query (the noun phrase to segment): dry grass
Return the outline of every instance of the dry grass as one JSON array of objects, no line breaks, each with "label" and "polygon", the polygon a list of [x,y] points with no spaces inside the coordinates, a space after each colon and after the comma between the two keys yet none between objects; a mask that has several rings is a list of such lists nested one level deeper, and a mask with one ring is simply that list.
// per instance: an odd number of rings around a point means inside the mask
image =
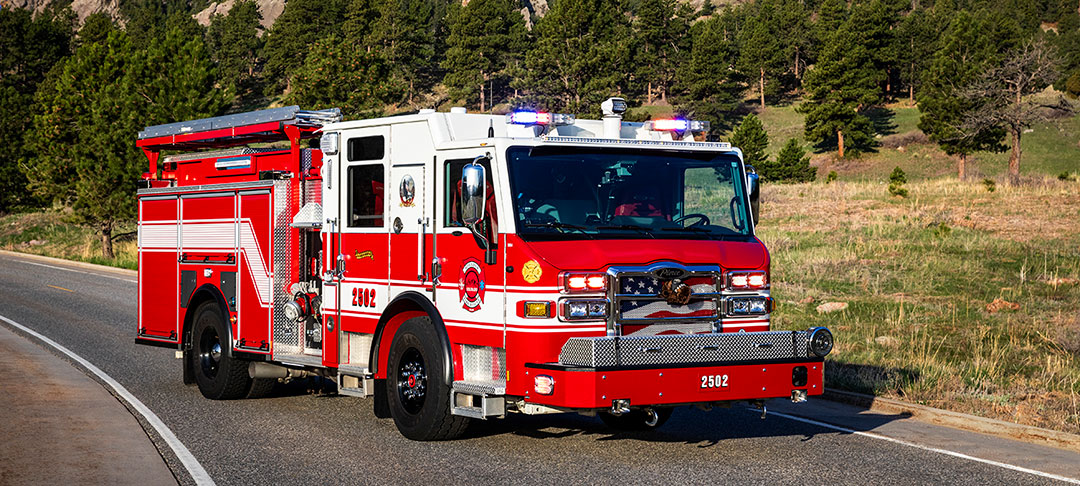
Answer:
[{"label": "dry grass", "polygon": [[[1080,283],[1080,183],[1039,178],[1019,187],[1001,186],[991,193],[984,185],[944,178],[910,183],[910,198],[890,198],[885,185],[873,182],[819,183],[764,187],[760,235],[772,252],[776,327],[791,329],[826,324],[836,335],[837,346],[827,369],[828,386],[898,398],[953,410],[1076,433],[1080,432]],[[818,314],[815,308],[825,301],[850,303],[842,313]],[[1019,307],[1001,304],[987,309],[996,299]]]},{"label": "dry grass", "polygon": [[137,244],[134,232],[134,226],[120,228],[116,233],[113,243],[115,258],[110,260],[102,257],[100,237],[91,230],[66,223],[67,210],[14,214],[0,217],[0,249],[36,254],[132,269],[137,268]]}]

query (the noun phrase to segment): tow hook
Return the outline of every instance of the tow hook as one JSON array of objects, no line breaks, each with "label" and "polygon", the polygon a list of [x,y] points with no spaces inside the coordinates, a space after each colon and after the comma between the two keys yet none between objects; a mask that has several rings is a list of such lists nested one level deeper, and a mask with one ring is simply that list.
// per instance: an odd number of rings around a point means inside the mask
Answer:
[{"label": "tow hook", "polygon": [[612,401],[612,407],[610,411],[611,414],[617,416],[630,412],[630,401],[626,399],[617,399]]},{"label": "tow hook", "polygon": [[761,417],[759,417],[763,420],[766,418],[767,414],[767,408],[764,401],[755,401],[757,402],[753,402],[753,406],[761,410]]},{"label": "tow hook", "polygon": [[659,414],[652,408],[648,408],[643,411],[646,413],[645,424],[650,427],[655,427],[659,420]]},{"label": "tow hook", "polygon": [[807,400],[807,390],[792,390],[791,401],[794,403],[801,403]]}]

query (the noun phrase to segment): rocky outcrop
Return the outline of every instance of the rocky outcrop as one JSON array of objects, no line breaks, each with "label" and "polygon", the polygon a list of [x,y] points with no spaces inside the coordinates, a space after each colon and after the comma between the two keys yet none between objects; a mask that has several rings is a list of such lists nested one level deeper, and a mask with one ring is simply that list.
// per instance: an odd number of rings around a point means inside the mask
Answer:
[{"label": "rocky outcrop", "polygon": [[[255,0],[262,18],[260,23],[264,32],[271,26],[278,16],[284,11],[286,0]],[[222,2],[213,2],[205,9],[194,15],[195,20],[202,25],[209,25],[211,19],[213,15],[226,15],[235,3],[235,0],[226,0]]]}]

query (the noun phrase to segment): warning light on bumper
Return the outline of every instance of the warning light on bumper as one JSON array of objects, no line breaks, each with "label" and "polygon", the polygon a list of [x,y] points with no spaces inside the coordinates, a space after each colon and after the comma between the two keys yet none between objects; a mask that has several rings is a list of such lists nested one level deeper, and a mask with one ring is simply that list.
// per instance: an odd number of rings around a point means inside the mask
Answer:
[{"label": "warning light on bumper", "polygon": [[552,376],[546,375],[537,375],[534,379],[534,390],[537,394],[544,395],[550,395],[553,393],[555,382]]}]

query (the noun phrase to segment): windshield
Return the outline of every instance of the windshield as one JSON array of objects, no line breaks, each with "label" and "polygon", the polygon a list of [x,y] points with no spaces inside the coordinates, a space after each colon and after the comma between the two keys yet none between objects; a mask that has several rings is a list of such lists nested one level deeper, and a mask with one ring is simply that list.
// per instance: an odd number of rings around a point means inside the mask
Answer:
[{"label": "windshield", "polygon": [[744,239],[752,234],[745,206],[744,186],[738,157],[730,153],[580,148],[576,147],[510,147],[507,156],[518,233],[529,239],[634,238],[665,238]]}]

